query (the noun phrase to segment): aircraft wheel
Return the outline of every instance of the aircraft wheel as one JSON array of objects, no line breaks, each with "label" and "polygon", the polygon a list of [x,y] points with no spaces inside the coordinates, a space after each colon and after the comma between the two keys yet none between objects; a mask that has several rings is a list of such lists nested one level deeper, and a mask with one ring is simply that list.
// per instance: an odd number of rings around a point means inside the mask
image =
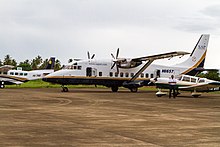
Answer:
[{"label": "aircraft wheel", "polygon": [[5,85],[0,85],[1,90],[2,89],[5,88]]},{"label": "aircraft wheel", "polygon": [[138,88],[136,87],[132,88],[130,88],[130,91],[133,92],[137,92],[138,90]]},{"label": "aircraft wheel", "polygon": [[201,95],[193,95],[194,98],[197,98]]},{"label": "aircraft wheel", "polygon": [[159,95],[155,95],[158,97],[162,97],[164,95],[157,94]]},{"label": "aircraft wheel", "polygon": [[118,87],[116,86],[112,87],[111,88],[112,92],[118,92]]},{"label": "aircraft wheel", "polygon": [[69,91],[67,87],[63,87],[62,92],[68,92]]}]

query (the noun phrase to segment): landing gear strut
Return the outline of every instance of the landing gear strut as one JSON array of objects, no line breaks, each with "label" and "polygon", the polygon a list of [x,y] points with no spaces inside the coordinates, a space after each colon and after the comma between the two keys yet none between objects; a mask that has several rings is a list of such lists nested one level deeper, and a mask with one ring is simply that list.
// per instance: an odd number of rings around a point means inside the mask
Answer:
[{"label": "landing gear strut", "polygon": [[112,92],[118,92],[118,87],[116,86],[112,86],[114,87],[111,87]]},{"label": "landing gear strut", "polygon": [[68,92],[69,91],[68,88],[63,85],[61,86],[62,88],[62,92]]}]

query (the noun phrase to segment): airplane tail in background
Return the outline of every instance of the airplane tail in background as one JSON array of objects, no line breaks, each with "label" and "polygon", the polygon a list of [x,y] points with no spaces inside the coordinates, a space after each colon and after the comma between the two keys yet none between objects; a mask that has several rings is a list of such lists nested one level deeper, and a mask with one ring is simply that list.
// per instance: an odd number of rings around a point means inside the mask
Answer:
[{"label": "airplane tail in background", "polygon": [[203,69],[205,61],[209,39],[210,34],[203,34],[198,41],[194,49],[187,60],[181,63],[176,65],[176,66],[181,67],[190,67],[185,71],[181,74],[195,75],[200,71],[202,70],[200,69]]},{"label": "airplane tail in background", "polygon": [[47,66],[46,65],[45,69],[54,69],[55,63],[55,57],[51,57],[48,61]]}]

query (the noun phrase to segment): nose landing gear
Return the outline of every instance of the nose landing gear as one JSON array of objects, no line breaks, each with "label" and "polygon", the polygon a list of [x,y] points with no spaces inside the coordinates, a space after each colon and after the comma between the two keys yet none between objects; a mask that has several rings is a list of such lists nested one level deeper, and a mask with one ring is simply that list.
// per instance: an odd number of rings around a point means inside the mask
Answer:
[{"label": "nose landing gear", "polygon": [[63,85],[61,86],[62,88],[62,92],[68,92],[69,91],[68,88]]}]

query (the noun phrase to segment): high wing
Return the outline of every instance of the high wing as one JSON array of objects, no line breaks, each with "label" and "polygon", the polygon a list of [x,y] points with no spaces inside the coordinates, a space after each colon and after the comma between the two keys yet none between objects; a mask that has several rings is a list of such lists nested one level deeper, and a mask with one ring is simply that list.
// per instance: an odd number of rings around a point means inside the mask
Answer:
[{"label": "high wing", "polygon": [[190,86],[180,87],[177,89],[184,90],[190,90],[203,91],[207,91],[213,88],[215,88],[220,87],[220,82],[214,81],[213,82],[198,84],[192,85]]},{"label": "high wing", "polygon": [[167,53],[159,54],[148,56],[136,58],[133,58],[132,61],[141,61],[154,60],[168,58],[170,58],[178,56],[183,56],[191,53],[180,51],[176,51],[178,52],[171,52]]},{"label": "high wing", "polygon": [[178,56],[183,56],[187,54],[188,54],[190,53],[179,51],[177,52],[172,52],[160,54],[148,56],[138,58],[134,58],[130,61],[138,62],[139,61],[147,61],[145,65],[129,80],[129,82],[134,81],[148,66],[155,60],[167,58],[172,58]]}]

